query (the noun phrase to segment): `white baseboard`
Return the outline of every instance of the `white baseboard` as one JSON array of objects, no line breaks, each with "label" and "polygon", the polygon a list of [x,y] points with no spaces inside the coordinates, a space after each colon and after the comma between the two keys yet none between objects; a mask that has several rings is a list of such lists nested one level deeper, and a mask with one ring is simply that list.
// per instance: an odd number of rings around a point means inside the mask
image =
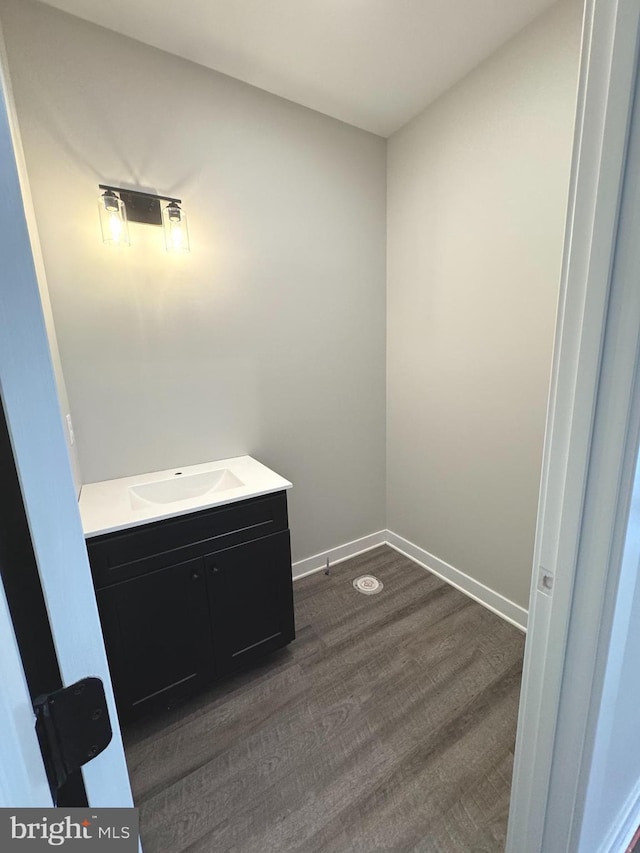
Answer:
[{"label": "white baseboard", "polygon": [[294,581],[325,569],[327,557],[333,565],[384,544],[388,545],[456,588],[519,629],[526,632],[528,611],[522,607],[409,541],[389,530],[382,530],[294,563],[292,567]]},{"label": "white baseboard", "polygon": [[443,561],[416,545],[391,531],[387,531],[387,544],[487,608],[519,629],[526,633],[528,611],[515,603],[459,570]]},{"label": "white baseboard", "polygon": [[344,561],[386,543],[386,529],[376,532],[296,562],[292,566],[293,579],[297,580],[325,569],[327,557],[331,565]]},{"label": "white baseboard", "polygon": [[617,818],[599,849],[599,853],[625,853],[640,825],[640,780],[629,796]]}]

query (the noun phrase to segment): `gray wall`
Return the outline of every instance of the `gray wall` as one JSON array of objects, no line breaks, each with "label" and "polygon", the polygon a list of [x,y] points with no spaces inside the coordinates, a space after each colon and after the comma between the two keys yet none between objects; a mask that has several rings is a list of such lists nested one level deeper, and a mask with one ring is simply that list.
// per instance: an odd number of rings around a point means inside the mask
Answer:
[{"label": "gray wall", "polygon": [[578,68],[581,3],[570,0],[552,8],[388,141],[388,318],[387,527],[523,607],[528,600],[543,437],[569,175]]},{"label": "gray wall", "polygon": [[[527,603],[576,89],[581,3],[563,0],[389,140],[385,164],[386,141],[251,87],[28,0],[0,0],[15,95],[84,481],[88,482],[249,452],[295,482],[290,505],[295,560],[386,527],[522,606]],[[174,258],[164,252],[161,230],[131,224],[132,247],[114,251],[100,241],[96,202],[98,181],[130,184],[182,196],[190,219],[192,255]],[[388,248],[388,319],[385,307],[385,243]],[[388,392],[385,441],[385,320]],[[385,521],[385,451],[388,483]]]},{"label": "gray wall", "polygon": [[[28,0],[0,0],[0,10],[61,353],[85,482],[249,453],[295,482],[289,503],[295,560],[385,527],[385,140],[233,80]],[[96,202],[99,182],[136,185],[183,198],[189,217],[192,253],[184,258],[165,254],[161,229],[130,224],[132,247],[114,250],[101,243]]]}]

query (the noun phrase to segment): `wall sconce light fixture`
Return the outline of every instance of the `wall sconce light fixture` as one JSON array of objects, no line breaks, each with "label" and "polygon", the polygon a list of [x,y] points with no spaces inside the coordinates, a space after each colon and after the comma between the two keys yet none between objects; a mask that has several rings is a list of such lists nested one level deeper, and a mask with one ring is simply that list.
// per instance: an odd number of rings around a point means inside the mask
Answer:
[{"label": "wall sconce light fixture", "polygon": [[[99,210],[103,242],[114,245],[129,245],[128,221],[163,226],[167,252],[190,252],[190,247],[186,216],[180,207],[182,203],[180,199],[100,184],[99,188],[103,191],[99,199]],[[161,206],[162,201],[169,202],[165,207]]]},{"label": "wall sconce light fixture", "polygon": [[180,203],[176,200],[171,200],[167,206],[162,210],[162,217],[164,229],[166,249],[171,252],[189,252],[190,248],[186,217],[180,207]]},{"label": "wall sconce light fixture", "polygon": [[112,245],[130,245],[126,208],[121,199],[112,190],[107,190],[99,197],[99,211],[103,242]]}]

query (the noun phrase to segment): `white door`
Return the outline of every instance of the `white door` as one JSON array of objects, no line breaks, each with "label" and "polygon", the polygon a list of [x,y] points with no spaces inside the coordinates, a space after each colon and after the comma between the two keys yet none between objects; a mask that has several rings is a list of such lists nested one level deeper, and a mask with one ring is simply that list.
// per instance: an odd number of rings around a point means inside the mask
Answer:
[{"label": "white door", "polygon": [[[3,85],[0,95],[0,389],[35,554],[54,639],[63,684],[70,684],[86,676],[98,676],[104,683],[114,736],[106,751],[84,767],[83,776],[90,806],[132,806],[132,800],[121,738],[70,465],[66,447],[55,382],[18,177]],[[50,804],[33,726],[33,717],[3,592],[0,588],[0,805]]]}]

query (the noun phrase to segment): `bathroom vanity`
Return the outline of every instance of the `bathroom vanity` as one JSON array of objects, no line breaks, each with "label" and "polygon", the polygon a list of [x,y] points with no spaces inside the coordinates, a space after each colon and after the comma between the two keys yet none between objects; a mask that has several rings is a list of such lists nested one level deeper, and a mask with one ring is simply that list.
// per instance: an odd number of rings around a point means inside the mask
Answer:
[{"label": "bathroom vanity", "polygon": [[228,460],[87,485],[82,488],[80,506],[97,601],[119,713],[125,720],[157,707],[164,707],[295,639],[286,491],[291,484],[248,456]]}]

